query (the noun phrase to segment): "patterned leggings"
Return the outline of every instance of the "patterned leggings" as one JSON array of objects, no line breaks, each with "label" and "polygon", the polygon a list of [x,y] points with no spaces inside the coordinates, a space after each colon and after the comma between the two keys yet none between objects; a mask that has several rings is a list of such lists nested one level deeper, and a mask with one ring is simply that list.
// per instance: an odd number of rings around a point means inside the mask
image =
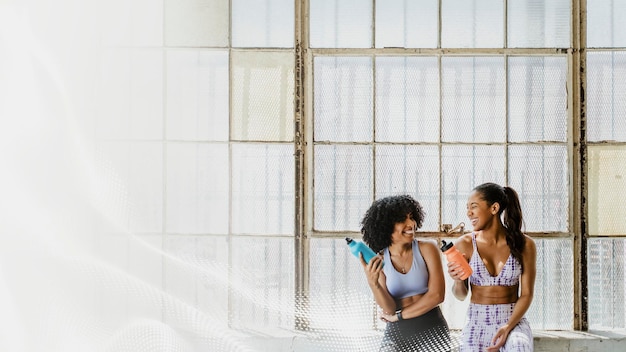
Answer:
[{"label": "patterned leggings", "polygon": [[380,347],[379,352],[410,352],[414,351],[433,352],[451,351],[451,344],[448,326],[446,321],[439,307],[437,307],[421,316],[392,323],[388,323]]},{"label": "patterned leggings", "polygon": [[[465,326],[462,332],[461,352],[472,352],[485,351],[486,348],[492,345],[491,341],[498,328],[507,322],[511,315],[515,304],[482,305],[471,303],[468,310],[468,314]],[[529,352],[533,351],[533,340],[532,331],[528,322],[524,316],[519,322],[511,331],[504,346],[500,348],[500,352],[518,351]]]}]

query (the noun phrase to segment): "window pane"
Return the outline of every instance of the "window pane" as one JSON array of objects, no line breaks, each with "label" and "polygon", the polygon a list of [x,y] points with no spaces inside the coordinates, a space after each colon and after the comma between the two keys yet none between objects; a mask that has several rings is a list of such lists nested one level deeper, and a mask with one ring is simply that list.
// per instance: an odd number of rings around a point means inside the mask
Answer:
[{"label": "window pane", "polygon": [[500,57],[443,57],[442,62],[442,108],[443,112],[442,135],[444,141],[457,142],[504,142],[506,129],[505,112],[505,82],[504,59]]},{"label": "window pane", "polygon": [[[145,233],[158,233],[162,231],[163,219],[163,147],[161,142],[147,142],[108,142],[102,143],[98,146],[99,162],[104,170],[97,181],[102,182],[104,189],[110,189],[112,193],[103,195],[104,208],[111,212],[106,214],[107,220],[114,222],[115,230]],[[109,198],[114,195],[114,199]]]},{"label": "window pane", "polygon": [[567,93],[566,89],[567,69],[567,62],[565,57],[510,57],[508,67],[509,71],[508,88],[509,100],[509,140],[515,142],[558,141],[565,141],[567,136]]},{"label": "window pane", "polygon": [[261,238],[239,237],[235,236],[231,238],[232,244],[232,264],[230,283],[230,303],[232,318],[232,327],[239,329],[247,329],[267,332],[266,328],[280,328],[292,330],[294,325],[294,244],[293,239]]},{"label": "window pane", "polygon": [[[473,188],[485,182],[493,182],[503,185],[505,180],[505,146],[469,146],[465,145],[449,146],[443,145],[442,150],[442,182],[443,204],[442,223],[449,223],[456,224],[460,222],[466,222],[467,218],[466,204],[468,196]],[[470,225],[466,223],[466,228],[470,230]]]},{"label": "window pane", "polygon": [[626,240],[622,238],[594,238],[588,240],[588,293],[589,329],[626,329],[626,307],[625,303],[626,291],[625,287],[626,247]]},{"label": "window pane", "polygon": [[626,52],[588,52],[587,57],[587,115],[588,119],[587,128],[587,141],[626,141],[626,101],[623,97],[623,93],[626,89]]},{"label": "window pane", "polygon": [[373,201],[372,194],[372,150],[370,146],[318,145],[314,147],[314,178],[315,182],[314,195],[314,229],[321,231],[360,231],[360,220]]},{"label": "window pane", "polygon": [[229,175],[228,158],[228,144],[167,143],[167,183],[166,187],[167,195],[167,231],[171,233],[198,234],[228,234]]},{"label": "window pane", "polygon": [[626,203],[623,198],[626,193],[626,157],[626,146],[588,146],[588,200],[589,234],[606,236],[613,235],[626,235]]},{"label": "window pane", "polygon": [[315,57],[315,88],[314,109],[315,113],[314,124],[314,140],[319,141],[372,141],[372,104],[373,96],[372,59],[367,57]]},{"label": "window pane", "polygon": [[155,102],[162,102],[164,85],[163,78],[163,52],[159,49],[113,49],[104,51],[102,61],[99,92],[102,95],[98,101],[97,112],[98,116],[97,125],[97,134],[100,139],[128,139],[159,140],[163,139],[163,103],[155,104]]},{"label": "window pane", "polygon": [[571,12],[570,8],[571,0],[507,0],[508,18],[508,47],[517,48],[517,47],[536,48],[552,47],[563,48],[569,47],[570,39],[570,18]]},{"label": "window pane", "polygon": [[376,23],[375,27],[376,33],[376,48],[388,47],[425,48],[433,48],[437,47],[438,34],[439,0],[387,0],[385,1],[376,1]]},{"label": "window pane", "polygon": [[441,8],[442,28],[441,39],[443,48],[502,48],[504,35],[503,32],[504,11],[503,7],[504,1],[498,0],[446,0],[441,2]]},{"label": "window pane", "polygon": [[228,122],[229,114],[228,110],[229,84],[228,53],[223,51],[176,50],[168,50],[166,61],[167,78],[166,99],[166,135],[169,140],[203,140],[224,141],[228,140]]},{"label": "window pane", "polygon": [[229,0],[165,0],[165,40],[166,46],[175,47],[227,47],[229,44]]},{"label": "window pane", "polygon": [[293,140],[293,120],[294,70],[293,65],[294,57],[292,52],[232,51],[232,99],[231,106],[233,119],[231,128],[233,140],[289,141]]},{"label": "window pane", "polygon": [[568,180],[567,151],[566,145],[549,146],[531,145],[514,145],[509,147],[508,181],[510,186],[515,189],[520,197],[524,218],[525,231],[535,232],[550,231],[568,231],[569,199],[569,184]]},{"label": "window pane", "polygon": [[232,0],[232,47],[293,47],[294,39],[294,0],[258,0],[254,1],[244,0]]},{"label": "window pane", "polygon": [[432,142],[438,142],[440,118],[439,107],[439,74],[438,61],[436,57],[377,57],[376,65],[376,141],[405,142],[409,141]]},{"label": "window pane", "polygon": [[[163,14],[164,10],[162,1],[144,0],[110,0],[90,3],[90,5],[97,4],[97,17],[100,22],[98,27],[105,30],[99,32],[104,47],[126,47],[135,46],[154,47],[163,45]],[[69,14],[68,9],[64,6],[59,6],[57,9],[63,13]]]},{"label": "window pane", "polygon": [[232,144],[232,174],[231,178],[232,190],[232,233],[241,234],[270,234],[293,235],[294,227],[294,161],[292,144]]},{"label": "window pane", "polygon": [[311,0],[309,4],[310,12],[310,46],[314,48],[372,48],[372,2],[360,0]]},{"label": "window pane", "polygon": [[[228,290],[233,287],[226,284],[228,277],[229,249],[228,251],[229,240],[227,236],[191,236],[171,235],[165,237],[164,269],[158,268],[159,276],[164,276],[165,298],[171,301],[166,301],[163,308],[166,312],[167,323],[178,329],[186,330],[193,326],[201,326],[207,323],[205,317],[211,317],[211,327],[219,331],[228,328]],[[227,350],[224,345],[211,350]],[[159,305],[164,303],[159,301]],[[216,338],[214,343],[218,343]]]},{"label": "window pane", "polygon": [[626,47],[626,22],[623,20],[626,16],[626,3],[622,0],[587,0],[587,45],[590,47]]},{"label": "window pane", "polygon": [[569,239],[535,239],[537,254],[535,287],[533,300],[526,315],[533,329],[560,330],[571,330],[573,326],[573,266],[573,241]]},{"label": "window pane", "polygon": [[[310,299],[311,319],[310,323],[313,329],[322,329],[323,331],[344,330],[347,325],[352,330],[370,330],[376,321],[376,305],[359,261],[349,251],[344,238],[339,239],[311,239],[311,260],[310,278],[311,294]],[[335,345],[330,351],[357,351],[362,345],[340,348]],[[379,341],[371,346],[377,345]]]},{"label": "window pane", "polygon": [[376,147],[375,157],[376,163],[376,199],[391,195],[408,194],[414,197],[423,207],[426,215],[421,231],[439,231],[439,192],[440,188],[439,179],[439,152],[437,146],[387,146],[381,145]]}]

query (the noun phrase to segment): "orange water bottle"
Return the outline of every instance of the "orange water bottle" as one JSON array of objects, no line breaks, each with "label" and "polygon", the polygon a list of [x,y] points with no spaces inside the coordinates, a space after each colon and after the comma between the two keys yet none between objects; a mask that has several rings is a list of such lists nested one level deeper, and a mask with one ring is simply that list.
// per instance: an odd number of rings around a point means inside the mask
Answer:
[{"label": "orange water bottle", "polygon": [[458,263],[462,268],[464,273],[461,279],[464,280],[468,278],[472,273],[473,271],[468,262],[463,256],[461,252],[455,247],[453,242],[446,243],[446,241],[442,239],[442,245],[441,250],[446,256],[448,262]]}]

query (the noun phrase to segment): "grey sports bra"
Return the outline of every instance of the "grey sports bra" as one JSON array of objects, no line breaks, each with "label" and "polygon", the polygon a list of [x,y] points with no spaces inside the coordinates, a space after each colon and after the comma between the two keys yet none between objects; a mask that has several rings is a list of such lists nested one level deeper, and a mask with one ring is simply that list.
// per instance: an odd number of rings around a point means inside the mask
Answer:
[{"label": "grey sports bra", "polygon": [[413,259],[411,267],[407,273],[403,274],[397,271],[392,264],[388,248],[384,248],[384,263],[383,270],[386,277],[386,285],[389,292],[394,299],[400,299],[424,293],[428,291],[428,281],[429,277],[427,267],[419,249],[418,241],[414,238],[412,245]]}]

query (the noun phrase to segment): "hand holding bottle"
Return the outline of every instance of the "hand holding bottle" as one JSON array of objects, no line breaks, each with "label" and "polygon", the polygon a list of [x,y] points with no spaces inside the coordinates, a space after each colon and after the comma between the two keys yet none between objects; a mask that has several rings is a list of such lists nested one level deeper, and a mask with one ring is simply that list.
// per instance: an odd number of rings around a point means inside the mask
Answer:
[{"label": "hand holding bottle", "polygon": [[451,277],[456,280],[465,280],[471,275],[473,271],[468,262],[464,257],[461,252],[458,251],[452,242],[446,243],[446,241],[442,240],[442,244],[441,250],[446,256],[448,263],[448,271]]},{"label": "hand holding bottle", "polygon": [[358,258],[362,266],[367,277],[368,283],[372,288],[378,285],[378,279],[383,266],[383,258],[372,250],[363,242],[349,238],[345,239],[351,253]]}]

